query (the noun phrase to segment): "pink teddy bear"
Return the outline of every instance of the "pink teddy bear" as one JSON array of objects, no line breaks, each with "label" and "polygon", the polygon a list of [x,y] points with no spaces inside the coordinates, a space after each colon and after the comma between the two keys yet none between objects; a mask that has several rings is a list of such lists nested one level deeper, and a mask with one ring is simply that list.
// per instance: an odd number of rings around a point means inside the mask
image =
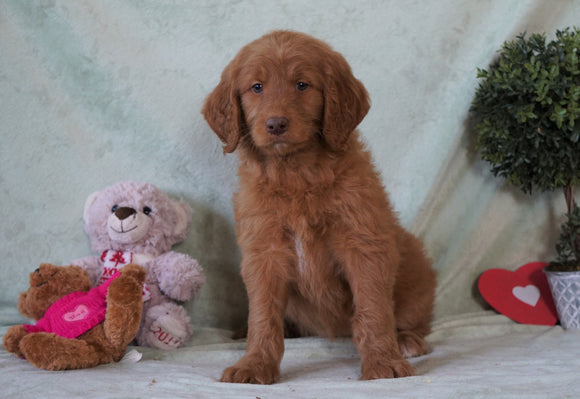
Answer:
[{"label": "pink teddy bear", "polygon": [[201,266],[188,255],[171,251],[172,246],[185,240],[193,210],[185,203],[172,200],[163,192],[151,184],[131,181],[124,181],[91,194],[86,201],[84,209],[84,228],[89,237],[92,249],[100,255],[78,259],[72,262],[88,272],[94,286],[105,283],[127,264],[133,263],[143,266],[148,273],[143,288],[143,314],[136,340],[139,345],[167,349],[172,349],[185,345],[191,336],[193,329],[186,311],[181,304],[195,296],[206,280]]}]

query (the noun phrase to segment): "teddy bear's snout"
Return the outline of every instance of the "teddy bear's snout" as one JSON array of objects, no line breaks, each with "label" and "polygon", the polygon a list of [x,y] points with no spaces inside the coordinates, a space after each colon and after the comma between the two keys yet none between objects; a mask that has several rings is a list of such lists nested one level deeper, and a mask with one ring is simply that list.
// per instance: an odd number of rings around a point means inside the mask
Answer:
[{"label": "teddy bear's snout", "polygon": [[35,287],[39,287],[47,283],[57,272],[54,266],[47,264],[43,264],[31,273],[29,277],[30,282],[30,286]]},{"label": "teddy bear's snout", "polygon": [[114,213],[116,217],[120,220],[123,220],[131,216],[136,214],[136,213],[135,209],[127,207],[118,207]]},{"label": "teddy bear's snout", "polygon": [[140,240],[147,235],[149,229],[153,222],[153,219],[145,213],[137,210],[131,207],[117,207],[109,217],[107,224],[108,226],[108,233],[111,240],[121,243],[134,243]]}]

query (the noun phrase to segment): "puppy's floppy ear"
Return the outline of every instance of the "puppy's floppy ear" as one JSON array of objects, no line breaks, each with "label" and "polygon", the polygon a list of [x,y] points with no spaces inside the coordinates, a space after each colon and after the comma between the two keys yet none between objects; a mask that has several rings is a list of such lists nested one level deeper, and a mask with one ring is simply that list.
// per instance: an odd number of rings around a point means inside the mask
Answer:
[{"label": "puppy's floppy ear", "polygon": [[234,60],[223,70],[221,80],[217,86],[209,95],[206,99],[203,107],[202,112],[206,120],[212,129],[225,145],[223,148],[224,153],[231,153],[236,149],[241,135],[242,123],[242,115],[239,96],[235,89],[234,78]]},{"label": "puppy's floppy ear", "polygon": [[350,67],[342,55],[336,52],[332,52],[327,58],[326,73],[326,79],[324,91],[324,100],[323,135],[326,141],[333,150],[341,150],[352,132],[365,116],[370,108],[370,102],[368,94],[364,86],[359,80],[354,77]]}]

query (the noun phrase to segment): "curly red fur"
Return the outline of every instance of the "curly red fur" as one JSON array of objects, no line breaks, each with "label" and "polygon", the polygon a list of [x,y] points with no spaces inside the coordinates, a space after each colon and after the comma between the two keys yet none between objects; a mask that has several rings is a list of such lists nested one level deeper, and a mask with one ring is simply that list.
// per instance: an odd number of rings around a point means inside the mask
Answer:
[{"label": "curly red fur", "polygon": [[428,351],[424,338],[429,332],[434,298],[435,274],[419,240],[401,227],[390,205],[379,176],[355,129],[369,110],[370,104],[366,89],[353,75],[345,59],[323,42],[303,34],[278,30],[245,46],[224,70],[219,84],[206,100],[203,113],[211,128],[225,144],[224,152],[238,151],[240,188],[234,199],[237,237],[242,253],[241,271],[249,298],[248,336],[246,354],[236,365],[225,370],[221,381],[272,384],[279,378],[279,368],[284,349],[284,317],[296,323],[302,333],[332,337],[352,335],[361,357],[362,379],[411,376],[415,372],[404,357],[422,355]]}]

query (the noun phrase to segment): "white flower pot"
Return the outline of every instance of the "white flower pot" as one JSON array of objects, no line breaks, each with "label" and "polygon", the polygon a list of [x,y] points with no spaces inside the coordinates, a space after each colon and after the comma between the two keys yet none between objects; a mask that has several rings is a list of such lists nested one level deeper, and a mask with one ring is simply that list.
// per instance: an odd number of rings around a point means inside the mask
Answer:
[{"label": "white flower pot", "polygon": [[544,269],[545,274],[546,274],[562,327],[566,329],[580,329],[580,271],[572,272],[551,271]]}]

